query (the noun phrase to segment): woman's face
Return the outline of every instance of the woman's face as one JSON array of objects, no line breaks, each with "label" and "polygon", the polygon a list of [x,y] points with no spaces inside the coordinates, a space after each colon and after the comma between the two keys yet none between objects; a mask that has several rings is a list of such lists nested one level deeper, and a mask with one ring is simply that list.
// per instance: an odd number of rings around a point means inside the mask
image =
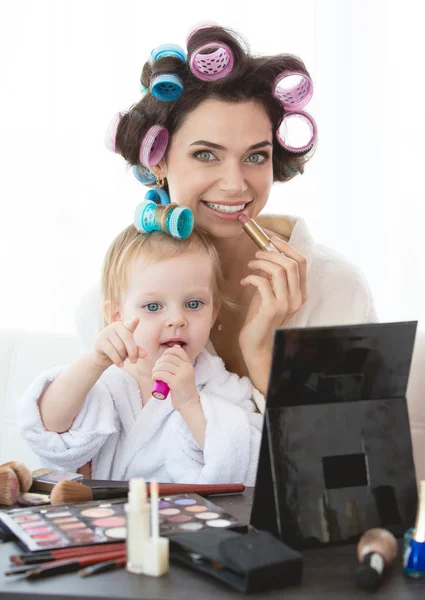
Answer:
[{"label": "woman's face", "polygon": [[161,170],[160,177],[167,177],[171,201],[187,206],[193,211],[196,224],[217,238],[229,238],[240,235],[241,227],[238,217],[242,212],[253,218],[265,207],[273,180],[272,155],[272,143],[273,137],[271,123],[265,110],[259,102],[229,103],[211,99],[205,101],[190,113],[171,139],[166,159],[159,166]]}]

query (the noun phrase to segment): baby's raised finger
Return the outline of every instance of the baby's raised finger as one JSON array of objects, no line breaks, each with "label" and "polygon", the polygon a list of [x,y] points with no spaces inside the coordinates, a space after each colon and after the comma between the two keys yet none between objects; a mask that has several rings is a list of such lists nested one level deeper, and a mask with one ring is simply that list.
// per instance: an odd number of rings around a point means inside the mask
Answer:
[{"label": "baby's raised finger", "polygon": [[104,343],[103,351],[106,356],[118,367],[122,368],[124,364],[123,360],[115,347],[110,340],[106,340]]},{"label": "baby's raised finger", "polygon": [[125,345],[123,341],[115,329],[113,329],[109,332],[108,339],[109,341],[115,349],[120,356],[123,362],[127,357],[127,351]]},{"label": "baby's raised finger", "polygon": [[122,322],[123,326],[129,331],[132,333],[134,332],[139,322],[139,317],[132,317],[134,318],[129,321]]},{"label": "baby's raised finger", "polygon": [[123,323],[118,323],[116,331],[119,336],[122,340],[125,346],[126,352],[130,361],[133,363],[136,363],[138,359],[138,349],[132,332],[131,332],[125,327]]}]

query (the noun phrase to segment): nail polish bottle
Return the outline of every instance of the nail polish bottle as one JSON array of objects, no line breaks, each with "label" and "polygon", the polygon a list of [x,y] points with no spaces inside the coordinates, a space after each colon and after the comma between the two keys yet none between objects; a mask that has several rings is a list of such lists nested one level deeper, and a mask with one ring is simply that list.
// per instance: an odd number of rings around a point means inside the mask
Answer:
[{"label": "nail polish bottle", "polygon": [[404,538],[404,545],[403,568],[405,575],[412,578],[421,578],[425,577],[425,481],[421,481],[419,485],[419,494],[416,520],[414,528],[406,531]]}]

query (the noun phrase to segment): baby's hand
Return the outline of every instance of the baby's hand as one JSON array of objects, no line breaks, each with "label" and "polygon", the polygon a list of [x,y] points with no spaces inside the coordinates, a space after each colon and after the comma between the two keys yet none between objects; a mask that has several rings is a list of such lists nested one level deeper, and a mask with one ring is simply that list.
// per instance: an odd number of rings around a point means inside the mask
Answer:
[{"label": "baby's hand", "polygon": [[188,356],[181,346],[176,345],[166,350],[160,358],[156,362],[153,368],[152,375],[152,379],[164,381],[169,386],[172,397],[172,404],[175,409],[179,410],[186,404],[191,401],[199,401],[199,399],[195,384],[195,380],[194,369],[190,361]]},{"label": "baby's hand", "polygon": [[119,367],[124,367],[124,361],[128,358],[132,363],[136,363],[139,358],[145,358],[147,354],[146,350],[137,346],[134,339],[133,334],[140,319],[136,317],[128,322],[115,321],[103,329],[97,338],[93,352],[95,363],[100,367],[105,369],[114,364]]}]

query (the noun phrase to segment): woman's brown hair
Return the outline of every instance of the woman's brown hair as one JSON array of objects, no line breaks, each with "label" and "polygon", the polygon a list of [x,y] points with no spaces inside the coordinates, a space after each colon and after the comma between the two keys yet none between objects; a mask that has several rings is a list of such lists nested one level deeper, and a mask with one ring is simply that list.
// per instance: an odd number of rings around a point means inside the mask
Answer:
[{"label": "woman's brown hair", "polygon": [[[303,62],[298,57],[287,54],[260,57],[251,55],[245,42],[232,30],[219,27],[207,27],[194,32],[189,39],[187,63],[173,57],[164,57],[157,60],[152,64],[145,62],[141,77],[141,83],[149,90],[152,78],[159,74],[174,73],[182,79],[184,87],[182,95],[176,100],[171,102],[163,102],[148,93],[125,114],[121,118],[117,130],[115,145],[117,151],[132,165],[139,165],[139,150],[142,139],[151,126],[158,124],[167,128],[171,137],[182,124],[189,113],[205,100],[214,99],[226,102],[244,102],[254,100],[262,104],[270,119],[274,133],[278,129],[285,113],[280,101],[273,96],[273,84],[277,76],[287,70],[300,72],[310,76]],[[191,53],[201,46],[210,43],[223,43],[230,47],[234,56],[234,67],[226,77],[213,81],[203,81],[194,76],[189,67]],[[273,181],[287,181],[299,173],[303,173],[305,164],[313,153],[311,149],[295,154],[283,148],[273,134]]]}]

